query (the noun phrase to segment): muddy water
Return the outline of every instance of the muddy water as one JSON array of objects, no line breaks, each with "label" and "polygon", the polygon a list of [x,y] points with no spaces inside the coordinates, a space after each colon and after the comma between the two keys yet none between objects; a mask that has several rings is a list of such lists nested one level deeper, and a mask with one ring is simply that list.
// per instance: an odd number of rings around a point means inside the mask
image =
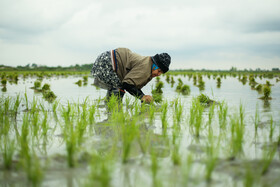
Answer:
[{"label": "muddy water", "polygon": [[[143,141],[148,136],[148,143],[156,153],[159,161],[158,181],[157,186],[184,186],[188,184],[192,186],[236,186],[243,185],[243,178],[247,171],[248,165],[256,170],[260,167],[263,151],[272,146],[276,142],[279,135],[280,121],[280,83],[273,79],[255,79],[259,83],[264,83],[269,80],[272,85],[271,90],[273,99],[267,103],[259,99],[260,95],[247,84],[243,85],[237,78],[229,77],[222,79],[221,87],[217,88],[215,80],[204,77],[205,89],[201,92],[198,87],[193,85],[193,81],[187,77],[174,76],[176,82],[173,87],[165,82],[165,77],[160,78],[164,82],[163,99],[170,102],[179,97],[184,109],[179,135],[180,143],[180,155],[182,159],[182,165],[187,165],[186,155],[192,155],[193,161],[191,169],[187,171],[186,167],[174,166],[171,161],[172,151],[170,144],[172,133],[172,128],[168,127],[169,140],[162,135],[161,113],[157,111],[154,124],[149,124],[146,119],[141,125]],[[204,129],[199,139],[193,136],[188,125],[188,117],[192,99],[202,92],[212,99],[220,102],[224,101],[228,106],[228,122],[231,115],[238,114],[240,105],[244,106],[245,116],[245,135],[243,145],[243,159],[228,159],[227,150],[220,151],[211,183],[204,181],[205,161],[208,143],[207,130]],[[50,126],[55,130],[47,142],[38,143],[42,151],[40,159],[45,163],[43,186],[82,186],[89,173],[89,163],[86,150],[80,151],[80,161],[76,168],[68,169],[65,148],[59,123],[52,119]],[[151,178],[151,170],[149,166],[151,161],[151,153],[144,154],[138,143],[134,141],[128,163],[115,162],[111,182],[112,186],[151,186],[156,185]],[[81,103],[87,98],[95,101],[105,96],[107,91],[92,86],[93,79],[89,78],[88,84],[80,87],[74,83],[83,78],[74,76],[68,77],[55,77],[43,80],[42,84],[49,83],[53,92],[57,95],[57,99],[64,107],[68,103]],[[99,152],[108,153],[115,140],[114,138],[119,136],[114,126],[107,123],[107,113],[101,102],[98,107],[99,113],[95,124],[91,124],[90,130],[86,135],[84,149],[94,149]],[[7,84],[7,91],[0,93],[5,96],[14,96],[19,93],[23,96],[25,92],[31,102],[35,98],[41,99],[41,95],[30,89],[36,79],[28,77],[25,81],[21,79],[17,84]],[[260,185],[279,186],[280,182],[280,154],[279,146],[270,167],[269,173],[260,179]],[[16,170],[6,171],[0,168],[0,185],[19,185],[29,186],[24,172]],[[187,96],[175,92],[178,77],[191,87],[191,94]],[[260,128],[258,136],[255,137],[253,119],[257,107],[260,112]],[[213,118],[212,128],[214,136],[220,135],[218,115]],[[273,140],[269,142],[269,128],[271,116],[276,126]],[[144,93],[149,94],[155,85],[155,79],[142,89]],[[167,116],[167,124],[173,124],[173,111],[170,107]],[[206,123],[209,109],[205,109],[204,122]],[[228,142],[220,142],[222,147],[226,150]],[[51,105],[43,101],[46,107],[51,109]],[[126,94],[125,98],[133,99],[130,95]],[[121,150],[123,145],[116,145]],[[216,107],[215,113],[219,112]],[[158,104],[159,109],[162,104]],[[23,111],[24,105],[20,109]],[[122,157],[120,153],[117,157]],[[18,161],[15,157],[14,162]]]},{"label": "muddy water", "polygon": [[[167,100],[172,100],[179,97],[187,107],[192,98],[202,93],[206,94],[211,98],[220,101],[224,101],[231,107],[239,107],[240,103],[244,105],[245,111],[250,114],[254,113],[257,105],[264,112],[280,111],[280,82],[276,82],[276,79],[262,79],[256,78],[256,82],[263,84],[268,80],[275,86],[271,86],[271,96],[273,99],[268,103],[269,105],[265,106],[264,102],[258,98],[262,96],[256,91],[251,89],[247,82],[244,86],[237,78],[230,77],[222,78],[222,82],[220,88],[217,88],[216,80],[210,79],[204,76],[203,80],[205,81],[205,89],[201,92],[197,86],[193,85],[193,81],[186,76],[174,76],[175,82],[176,82],[173,86],[165,82],[165,77],[161,77],[161,80],[164,81],[163,98]],[[42,84],[47,83],[51,85],[51,89],[58,97],[57,99],[63,102],[71,101],[75,102],[84,100],[87,97],[94,100],[102,98],[106,95],[106,90],[100,89],[96,89],[96,87],[92,85],[93,79],[89,77],[88,85],[79,86],[74,83],[83,78],[76,76],[70,76],[68,77],[57,77],[45,79],[43,80]],[[0,92],[2,95],[14,95],[18,93],[24,94],[26,92],[31,100],[35,92],[31,88],[34,84],[35,78],[28,78],[24,80],[19,79],[18,84],[10,84],[8,83],[6,92]],[[191,87],[191,95],[185,96],[175,92],[177,80],[179,77],[183,82]],[[154,79],[142,89],[145,94],[151,94],[151,90],[155,85],[155,79]],[[133,98],[128,93],[125,97]]]}]

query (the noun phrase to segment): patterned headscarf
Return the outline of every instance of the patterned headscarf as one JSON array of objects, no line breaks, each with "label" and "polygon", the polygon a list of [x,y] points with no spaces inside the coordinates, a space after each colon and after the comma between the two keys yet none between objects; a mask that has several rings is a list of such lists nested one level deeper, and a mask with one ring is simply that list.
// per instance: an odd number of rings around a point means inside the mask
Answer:
[{"label": "patterned headscarf", "polygon": [[152,70],[156,70],[160,68],[154,63],[153,62],[152,69]]}]

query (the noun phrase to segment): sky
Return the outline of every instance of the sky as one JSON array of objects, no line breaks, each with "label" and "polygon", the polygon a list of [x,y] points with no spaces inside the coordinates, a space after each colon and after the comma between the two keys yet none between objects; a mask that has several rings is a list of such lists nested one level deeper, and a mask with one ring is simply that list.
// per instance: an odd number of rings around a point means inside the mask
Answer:
[{"label": "sky", "polygon": [[68,66],[78,64],[86,64],[93,63],[98,55],[102,52],[120,47],[125,47],[143,56],[152,56],[158,53],[168,52],[171,57],[170,69],[229,69],[233,67],[240,69],[254,69],[259,68],[263,69],[280,68],[280,0],[274,0],[157,0],[48,0],[0,0],[0,65],[22,66],[35,63],[39,65],[58,66]]}]

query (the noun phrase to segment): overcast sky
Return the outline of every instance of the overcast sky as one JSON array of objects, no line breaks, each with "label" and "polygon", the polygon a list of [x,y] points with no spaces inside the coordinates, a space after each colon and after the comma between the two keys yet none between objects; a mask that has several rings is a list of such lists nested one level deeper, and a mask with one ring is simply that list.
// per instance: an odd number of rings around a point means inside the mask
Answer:
[{"label": "overcast sky", "polygon": [[280,68],[280,0],[167,0],[74,0],[0,0],[0,64],[15,66],[35,63],[40,65],[59,66],[66,66],[93,63],[96,57],[102,52],[119,47],[126,47],[143,56],[151,56],[157,53],[168,52],[172,59],[171,69],[228,69],[232,67],[252,69],[260,68],[269,69],[276,67]]}]

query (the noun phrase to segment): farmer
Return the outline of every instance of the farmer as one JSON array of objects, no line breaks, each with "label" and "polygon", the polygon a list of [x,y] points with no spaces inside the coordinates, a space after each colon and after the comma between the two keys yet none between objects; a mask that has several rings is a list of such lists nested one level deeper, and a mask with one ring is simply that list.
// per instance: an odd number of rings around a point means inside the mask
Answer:
[{"label": "farmer", "polygon": [[159,76],[163,73],[166,73],[169,69],[171,58],[167,53],[156,54],[155,56],[142,56],[137,54],[126,48],[117,48],[117,49],[105,52],[98,56],[92,67],[91,73],[95,79],[94,80],[94,84],[99,87],[107,90],[107,100],[113,95],[117,96],[121,101],[126,91],[132,95],[138,98],[145,103],[149,103],[153,100],[152,96],[144,94],[141,90],[152,78]]}]

